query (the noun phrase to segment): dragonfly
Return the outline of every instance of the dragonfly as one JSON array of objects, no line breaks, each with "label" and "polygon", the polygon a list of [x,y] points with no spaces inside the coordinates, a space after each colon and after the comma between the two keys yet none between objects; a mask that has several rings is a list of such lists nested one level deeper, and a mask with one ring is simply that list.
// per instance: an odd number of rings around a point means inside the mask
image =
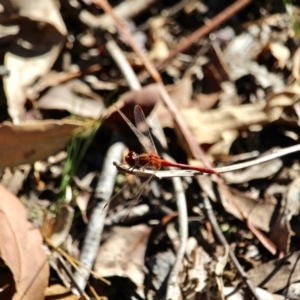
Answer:
[{"label": "dragonfly", "polygon": [[[200,167],[174,162],[167,160],[162,159],[159,155],[157,151],[154,143],[142,109],[138,104],[134,108],[134,116],[136,125],[135,127],[132,123],[119,108],[116,107],[119,113],[131,129],[138,139],[143,146],[146,152],[141,154],[131,151],[125,156],[125,161],[132,169],[139,168],[143,169],[148,168],[158,171],[163,167],[174,167],[187,170],[192,170],[197,171],[202,173],[215,174],[220,174],[212,168]],[[155,174],[154,174],[147,180],[148,183]]]}]

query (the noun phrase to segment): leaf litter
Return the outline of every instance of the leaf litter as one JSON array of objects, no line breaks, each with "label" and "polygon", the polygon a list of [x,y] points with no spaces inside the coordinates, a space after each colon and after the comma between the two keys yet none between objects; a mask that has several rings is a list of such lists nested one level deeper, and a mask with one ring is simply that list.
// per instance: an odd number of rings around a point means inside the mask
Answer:
[{"label": "leaf litter", "polygon": [[[113,12],[105,0],[83,1],[49,1],[37,6],[32,1],[8,3],[3,6],[5,17],[1,21],[2,42],[7,46],[1,56],[4,63],[2,101],[0,136],[1,146],[0,152],[1,182],[8,189],[1,188],[2,233],[0,240],[1,257],[11,274],[0,292],[5,299],[45,299],[68,299],[63,293],[73,294],[70,298],[148,299],[168,297],[172,299],[221,299],[230,294],[229,299],[245,299],[248,292],[255,298],[282,299],[286,296],[292,298],[299,294],[298,254],[299,250],[299,160],[296,147],[299,140],[299,50],[298,21],[285,12],[286,7],[258,4],[252,4],[250,0],[242,0],[231,6],[186,0],[178,1],[173,7],[166,1],[136,1],[132,10],[132,1],[111,2]],[[179,172],[187,205],[187,221],[182,222],[185,214],[179,200],[181,193],[168,177],[174,176],[175,170],[153,179],[136,204],[138,214],[129,211],[125,200],[131,200],[139,187],[132,187],[133,195],[122,189],[111,206],[101,203],[112,198],[113,191],[107,193],[117,180],[115,166],[111,160],[109,165],[115,171],[98,176],[111,149],[109,144],[123,139],[130,150],[143,151],[116,111],[110,105],[117,100],[124,114],[131,120],[134,105],[141,105],[151,121],[155,142],[161,154],[172,156],[176,161],[216,168],[222,171],[220,177]],[[90,126],[100,119],[106,119],[83,156],[73,180],[63,173],[67,144],[84,127],[83,140],[92,130]],[[86,266],[79,281],[80,271],[67,256],[51,255],[50,251],[65,251]],[[108,44],[113,39],[119,48],[119,57],[125,60],[130,70],[117,60]],[[100,231],[90,231],[89,224],[94,222],[93,215],[97,209],[103,217],[97,219]],[[67,182],[63,198],[60,189],[61,180]],[[126,151],[122,145],[115,157],[124,156]],[[150,175],[148,170],[131,170],[146,176]],[[299,8],[295,5],[289,7],[297,15]],[[181,234],[188,229],[190,235],[183,239]],[[112,183],[101,185],[108,176]],[[43,244],[38,228],[45,234]],[[49,278],[49,265],[54,274]],[[99,280],[99,276],[106,278],[109,282]],[[88,185],[84,183],[86,178],[91,178]],[[123,176],[118,188],[123,187]],[[124,165],[117,164],[121,172]],[[272,156],[277,151],[283,155]]]}]

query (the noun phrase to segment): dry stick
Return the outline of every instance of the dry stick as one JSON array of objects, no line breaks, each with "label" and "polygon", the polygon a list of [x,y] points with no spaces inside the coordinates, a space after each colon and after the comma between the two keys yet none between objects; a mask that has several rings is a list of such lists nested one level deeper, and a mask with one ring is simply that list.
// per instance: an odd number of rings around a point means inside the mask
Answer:
[{"label": "dry stick", "polygon": [[[240,170],[246,168],[264,163],[296,152],[300,152],[300,144],[299,144],[288,147],[274,150],[270,154],[266,154],[258,158],[241,163],[237,163],[233,165],[224,167],[216,168],[215,169],[219,174],[229,172]],[[163,178],[178,177],[191,177],[199,175],[203,175],[203,173],[198,171],[191,170],[177,169],[173,169],[171,170],[161,170],[155,173],[155,177],[159,178],[159,179]],[[141,170],[143,169],[128,170],[128,167],[122,164],[123,163],[114,162],[115,165],[120,171],[133,174],[136,174],[140,176],[149,176],[153,174],[153,170]]]},{"label": "dry stick", "polygon": [[118,66],[121,72],[125,78],[129,85],[131,90],[140,90],[141,86],[139,82],[136,77],[135,73],[130,65],[127,61],[122,51],[112,38],[108,38],[108,42],[106,44],[106,48],[109,52]]},{"label": "dry stick", "polygon": [[[242,279],[247,285],[249,290],[256,299],[259,299],[259,296],[258,296],[252,283],[247,277],[247,275],[240,264],[232,250],[229,245],[218,224],[214,214],[213,213],[212,207],[210,201],[207,196],[204,196],[204,206],[206,210],[207,216],[212,226],[215,233],[219,240],[228,250],[229,255],[231,259],[236,267]],[[218,275],[222,275],[220,274],[215,274]]]},{"label": "dry stick", "polygon": [[[82,248],[79,260],[86,268],[81,267],[74,273],[74,279],[81,290],[84,290],[90,273],[87,269],[91,269],[95,261],[100,243],[108,208],[108,204],[113,192],[114,185],[117,172],[116,168],[112,167],[113,161],[117,159],[120,160],[125,146],[119,141],[120,139],[118,135],[114,135],[111,141],[111,145],[108,150],[105,159],[95,192],[95,197],[97,201],[97,205],[93,209],[89,222]],[[77,291],[72,290],[74,294]]]},{"label": "dry stick", "polygon": [[[235,164],[231,166],[216,168],[215,169],[219,174],[229,172],[240,170],[249,167],[261,164],[272,160],[278,158],[300,151],[300,144],[284,148],[278,149],[273,150],[273,153],[264,155],[255,159],[246,162],[240,163]],[[173,169],[171,170],[162,170],[155,172],[155,177],[161,179],[161,178],[180,177],[193,177],[199,175],[208,175],[201,172],[192,170],[178,169]],[[153,175],[153,170],[146,170],[141,169],[129,170],[128,167],[123,164],[118,162],[114,162],[114,165],[122,172],[133,174],[137,174],[139,176],[143,176],[147,177]]]},{"label": "dry stick", "polygon": [[222,167],[220,168],[216,168],[216,170],[220,173],[229,172],[241,169],[260,164],[267,162],[276,158],[278,158],[286,155],[300,151],[300,144],[284,148],[278,149],[273,150],[273,153],[262,156],[256,159],[251,160],[243,163],[238,163],[231,166]]}]

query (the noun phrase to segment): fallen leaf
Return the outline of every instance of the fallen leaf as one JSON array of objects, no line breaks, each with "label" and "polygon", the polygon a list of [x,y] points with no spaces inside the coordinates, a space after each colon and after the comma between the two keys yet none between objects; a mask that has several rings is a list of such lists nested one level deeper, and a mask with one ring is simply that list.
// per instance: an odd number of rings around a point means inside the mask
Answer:
[{"label": "fallen leaf", "polygon": [[251,270],[247,272],[247,278],[251,281],[254,286],[259,286],[266,289],[272,293],[281,290],[291,283],[295,282],[300,280],[300,265],[299,256],[300,255],[299,251],[292,254],[290,254],[281,259],[277,259],[263,264],[258,267]]},{"label": "fallen leaf", "polygon": [[268,120],[266,113],[263,110],[265,105],[260,103],[261,104],[247,104],[239,106],[222,107],[218,109],[202,112],[194,108],[182,109],[181,112],[184,119],[190,129],[198,144],[213,144],[220,140],[224,131],[229,130],[245,128],[253,124],[260,124]]},{"label": "fallen leaf", "polygon": [[55,223],[53,224],[52,233],[49,239],[54,246],[60,246],[66,239],[69,233],[71,228],[74,215],[74,208],[69,205],[63,205],[59,207],[59,211],[57,215],[56,216]]},{"label": "fallen leaf", "polygon": [[166,38],[171,37],[166,27],[168,20],[167,18],[163,17],[157,17],[150,21],[150,29],[149,33],[153,42],[152,41],[152,46],[148,54],[149,59],[155,61],[163,60],[164,59],[168,57],[169,53],[168,44],[167,46]]},{"label": "fallen leaf", "polygon": [[13,300],[34,300],[44,299],[44,293],[48,284],[49,270],[46,254],[42,247],[42,237],[39,230],[33,227],[33,224],[27,221],[27,212],[25,208],[16,197],[0,185],[0,193],[1,197],[0,208],[0,225],[1,229],[0,234],[0,250],[2,258],[10,269],[14,278],[17,292],[14,296]]},{"label": "fallen leaf", "polygon": [[[36,84],[32,87],[30,92],[31,98],[37,98],[38,93],[39,94],[46,89],[50,87],[53,87],[65,82],[70,81],[85,74],[86,74],[98,71],[102,68],[97,64],[89,66],[87,69],[77,71],[69,72],[59,72],[52,70],[44,76],[39,79]],[[90,75],[90,76],[96,80],[95,76]],[[89,79],[88,75],[84,77]],[[107,83],[108,86],[111,83]],[[116,90],[116,86],[114,84],[115,88]]]},{"label": "fallen leaf", "polygon": [[222,203],[225,210],[240,220],[244,220],[237,208],[239,206],[240,211],[244,212],[245,216],[247,217],[247,221],[254,226],[264,231],[269,232],[271,222],[274,217],[274,212],[275,214],[277,206],[277,202],[273,199],[256,199],[252,198],[241,192],[235,189],[229,188],[234,197],[235,202],[234,204],[227,200],[222,198]]},{"label": "fallen leaf", "polygon": [[49,109],[66,110],[71,113],[75,115],[87,118],[99,119],[102,114],[104,110],[104,106],[103,99],[99,96],[91,91],[91,90],[86,84],[79,80],[73,80],[63,84],[50,88],[39,100],[37,104],[38,108],[43,109]]},{"label": "fallen leaf", "polygon": [[[7,1],[3,3],[5,11],[12,11],[16,12],[13,22],[20,27],[18,37],[5,54],[4,61],[5,67],[9,70],[10,74],[3,79],[4,88],[7,100],[8,108],[9,113],[14,123],[19,123],[25,119],[25,115],[24,104],[26,100],[28,87],[39,77],[45,74],[49,71],[56,59],[62,47],[67,31],[59,11],[58,4],[53,0],[47,0],[40,2],[30,0],[28,1]],[[6,14],[6,21],[12,21],[12,15]]]},{"label": "fallen leaf", "polygon": [[283,69],[286,65],[290,58],[290,54],[291,55],[289,48],[284,45],[280,43],[275,42],[271,42],[269,45],[269,48],[271,53],[277,60],[277,61],[279,68]]},{"label": "fallen leaf", "polygon": [[269,238],[276,246],[277,252],[280,253],[288,253],[290,248],[290,245],[291,237],[293,234],[289,221],[284,213],[282,213],[278,218],[275,223],[272,227],[269,233]]},{"label": "fallen leaf", "polygon": [[[228,131],[228,136],[232,136],[231,131],[234,130],[243,130],[247,129],[252,125],[265,125],[281,119],[284,108],[293,106],[298,98],[296,90],[297,91],[300,87],[294,86],[283,92],[272,95],[266,106],[264,103],[247,104],[236,106],[229,106],[207,111],[201,111],[195,108],[189,108],[181,109],[182,116],[193,135],[199,145],[212,145],[218,142],[222,141],[223,136],[225,136]],[[215,155],[226,155],[231,144],[226,141],[226,149],[218,146],[212,150]],[[218,154],[216,150],[222,151]],[[179,132],[178,137],[182,136]],[[176,128],[177,131],[181,129]]]},{"label": "fallen leaf", "polygon": [[0,149],[0,167],[16,166],[21,164],[32,163],[38,160],[45,159],[51,155],[55,154],[64,147],[70,140],[75,129],[79,128],[84,124],[78,121],[64,120],[59,121],[53,120],[48,120],[46,121],[32,121],[16,125],[6,122],[0,127],[0,144],[2,145]]},{"label": "fallen leaf", "polygon": [[107,241],[100,247],[95,264],[95,270],[99,276],[104,277],[114,276],[127,277],[139,287],[143,286],[143,281],[144,275],[141,267],[144,265],[144,258],[147,240],[150,230],[148,226],[142,225],[137,225],[130,227],[121,227],[115,226]]}]

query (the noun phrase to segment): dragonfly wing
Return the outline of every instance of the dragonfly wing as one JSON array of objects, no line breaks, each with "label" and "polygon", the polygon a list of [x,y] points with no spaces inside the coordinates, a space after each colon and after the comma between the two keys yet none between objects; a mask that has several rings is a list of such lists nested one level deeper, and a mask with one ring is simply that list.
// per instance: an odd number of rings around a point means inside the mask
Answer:
[{"label": "dragonfly wing", "polygon": [[[116,106],[116,110],[117,109],[119,113],[129,126],[137,137],[145,149],[147,153],[153,153],[157,154],[157,152],[151,136],[141,107],[137,106],[135,106],[134,113],[136,124],[142,124],[142,118],[144,118],[144,123],[146,126],[147,130],[143,132],[146,134],[144,134],[135,127],[129,119],[125,116],[120,109]],[[137,113],[136,114],[136,109],[137,107],[142,111]],[[142,114],[142,116],[138,116],[138,122],[137,119],[137,114],[141,114],[140,113]]]},{"label": "dragonfly wing", "polygon": [[140,138],[139,138],[144,147],[146,148],[147,152],[153,153],[157,155],[157,151],[147,124],[146,119],[143,112],[142,108],[140,106],[136,105],[134,109],[134,113],[136,125],[138,132],[142,133],[143,139],[142,141]]}]

